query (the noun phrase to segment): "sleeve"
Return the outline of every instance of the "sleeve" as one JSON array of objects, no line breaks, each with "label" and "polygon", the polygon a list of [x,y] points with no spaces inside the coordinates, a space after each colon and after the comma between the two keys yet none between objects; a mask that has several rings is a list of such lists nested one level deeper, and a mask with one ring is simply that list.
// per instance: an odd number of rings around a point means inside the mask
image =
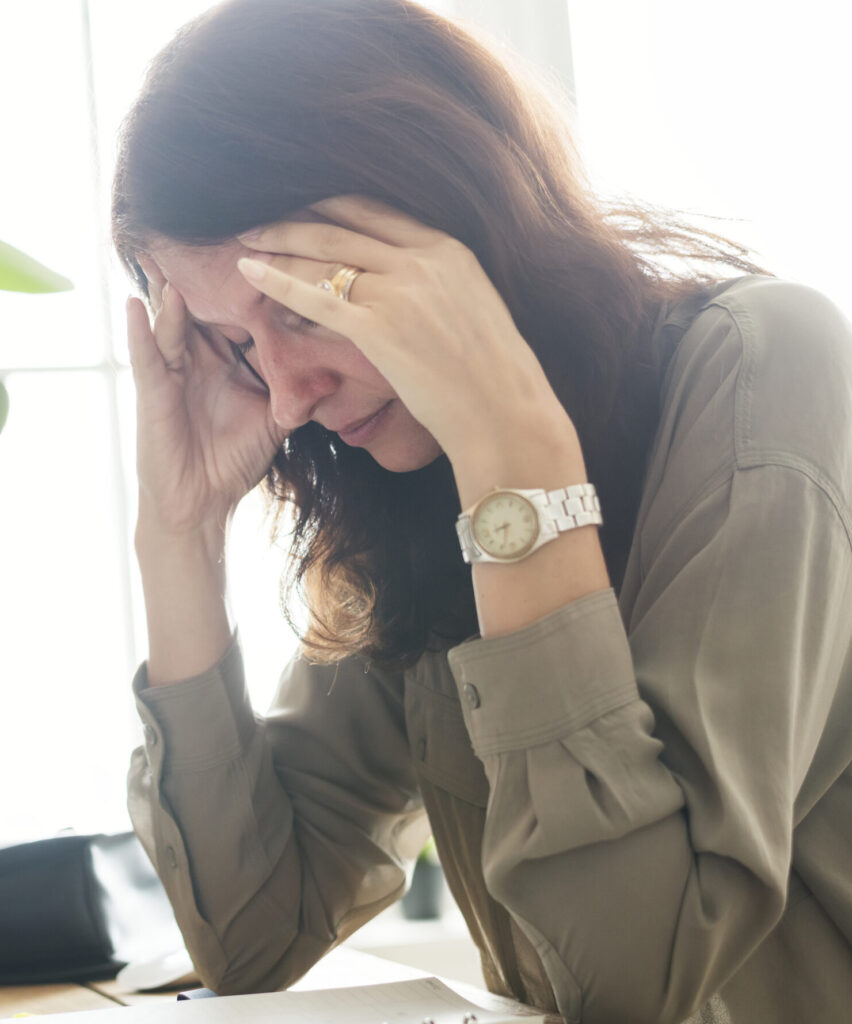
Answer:
[{"label": "sleeve", "polygon": [[411,767],[398,684],[353,659],[336,666],[315,666],[296,658],[284,673],[271,714],[260,720],[254,715],[244,685],[241,656],[236,641],[218,664],[202,675],[169,687],[147,689],[144,664],[133,682],[145,728],[145,747],[134,752],[129,775],[129,808],[135,828],[164,883],[193,961],[205,984],[219,994],[276,989],[292,983],[329,950],[403,893],[406,865],[422,846],[429,831]]},{"label": "sleeve", "polygon": [[611,590],[589,596],[514,634],[464,643],[449,654],[474,749],[484,764],[491,788],[484,838],[483,868],[490,893],[507,907],[535,946],[553,984],[560,1011],[569,1022],[680,1022],[715,993],[779,921],[785,904],[798,793],[816,755],[828,715],[838,713],[838,691],[851,644],[852,564],[849,536],[834,501],[806,472],[786,466],[767,465],[736,471],[700,500],[669,534],[644,579],[642,610],[627,633]]}]

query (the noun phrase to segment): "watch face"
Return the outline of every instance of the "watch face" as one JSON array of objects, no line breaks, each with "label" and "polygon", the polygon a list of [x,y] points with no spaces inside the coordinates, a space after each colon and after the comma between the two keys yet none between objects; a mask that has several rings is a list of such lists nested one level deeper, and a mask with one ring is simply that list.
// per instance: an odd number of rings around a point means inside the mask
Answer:
[{"label": "watch face", "polygon": [[472,528],[475,541],[480,548],[493,558],[514,559],[522,557],[534,544],[539,534],[539,520],[537,511],[530,501],[521,495],[508,491],[498,491],[487,496],[479,503],[472,516]]}]

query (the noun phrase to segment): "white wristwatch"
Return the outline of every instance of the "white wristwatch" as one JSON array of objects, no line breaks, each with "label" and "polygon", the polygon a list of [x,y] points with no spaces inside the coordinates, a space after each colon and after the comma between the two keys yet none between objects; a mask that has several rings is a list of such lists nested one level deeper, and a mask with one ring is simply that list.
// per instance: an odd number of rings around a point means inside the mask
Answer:
[{"label": "white wristwatch", "polygon": [[563,532],[589,525],[601,526],[603,522],[595,486],[585,483],[548,491],[541,489],[521,490],[497,488],[459,516],[456,524],[463,557],[466,563],[488,562],[507,563],[520,561]]}]

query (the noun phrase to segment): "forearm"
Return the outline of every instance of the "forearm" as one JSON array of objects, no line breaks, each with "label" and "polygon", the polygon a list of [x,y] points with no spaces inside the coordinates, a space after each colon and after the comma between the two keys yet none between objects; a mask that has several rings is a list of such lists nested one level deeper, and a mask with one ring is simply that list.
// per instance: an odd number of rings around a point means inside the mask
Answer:
[{"label": "forearm", "polygon": [[174,535],[160,529],[153,518],[142,510],[136,532],[136,549],[142,577],[149,640],[148,681],[149,686],[168,685],[200,674],[216,663],[228,647],[233,632],[226,599],[226,577],[224,560],[225,530],[216,526]]},{"label": "forearm", "polygon": [[[610,584],[596,526],[588,526],[564,533],[520,562],[504,564],[475,564],[472,572],[481,636],[496,636],[522,628],[567,604],[596,591],[608,589]],[[467,510],[494,487],[554,489],[587,481],[582,452],[572,425],[566,416],[563,422],[543,425],[524,434],[522,442],[484,446],[470,445],[467,454],[452,460],[462,507]]]},{"label": "forearm", "polygon": [[221,994],[287,987],[329,949],[399,896],[405,884],[404,863],[417,855],[428,832],[402,716],[397,678],[366,671],[360,658],[320,667],[296,658],[284,672],[274,707],[263,722],[258,721],[247,695],[239,646],[234,642],[216,665],[179,687],[148,688],[145,670],[139,671],[134,687],[145,729],[146,749],[136,752],[131,770],[129,804],[135,827],[159,870],[196,966],[206,984]]}]

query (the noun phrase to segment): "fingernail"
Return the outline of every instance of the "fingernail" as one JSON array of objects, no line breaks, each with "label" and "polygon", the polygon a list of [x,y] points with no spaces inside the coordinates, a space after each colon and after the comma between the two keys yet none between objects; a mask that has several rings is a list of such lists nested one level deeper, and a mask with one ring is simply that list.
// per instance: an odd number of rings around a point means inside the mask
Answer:
[{"label": "fingernail", "polygon": [[264,226],[261,226],[239,234],[237,237],[241,240],[254,241],[261,237],[265,230]]},{"label": "fingernail", "polygon": [[267,264],[254,259],[244,257],[237,260],[237,267],[247,279],[258,281],[262,281],[267,273]]}]

